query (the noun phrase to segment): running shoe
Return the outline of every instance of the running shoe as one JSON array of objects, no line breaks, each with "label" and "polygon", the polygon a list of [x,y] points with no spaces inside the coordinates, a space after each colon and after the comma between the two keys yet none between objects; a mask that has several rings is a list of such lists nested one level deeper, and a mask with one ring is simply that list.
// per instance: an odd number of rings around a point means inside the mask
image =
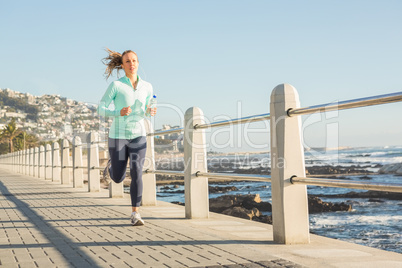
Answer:
[{"label": "running shoe", "polygon": [[134,226],[139,226],[144,225],[144,221],[141,218],[140,214],[137,212],[131,215],[131,224]]},{"label": "running shoe", "polygon": [[103,179],[105,184],[108,185],[111,183],[112,179],[111,179],[109,171],[110,171],[111,163],[111,159],[109,159],[105,168],[103,172]]}]

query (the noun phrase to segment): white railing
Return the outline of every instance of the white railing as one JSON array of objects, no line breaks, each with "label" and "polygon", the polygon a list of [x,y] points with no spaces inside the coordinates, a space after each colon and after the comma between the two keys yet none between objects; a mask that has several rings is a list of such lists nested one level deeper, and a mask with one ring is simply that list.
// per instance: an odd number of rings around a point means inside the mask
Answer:
[{"label": "white railing", "polygon": [[[194,107],[188,109],[185,114],[184,127],[165,131],[153,132],[148,123],[147,148],[146,158],[148,162],[145,168],[143,178],[144,186],[143,205],[156,205],[156,185],[155,174],[176,175],[184,175],[185,195],[185,212],[186,218],[209,218],[208,178],[226,178],[242,180],[271,181],[272,197],[272,206],[274,241],[278,243],[289,244],[309,243],[309,228],[308,209],[306,185],[315,185],[384,191],[402,192],[402,184],[392,184],[364,183],[353,181],[344,181],[313,178],[305,178],[304,152],[301,140],[301,119],[299,115],[360,107],[402,101],[402,92],[315,106],[300,108],[298,93],[292,85],[282,84],[274,88],[271,95],[270,114],[265,114],[206,124],[201,109]],[[79,137],[75,137],[71,148],[67,140],[63,140],[63,145],[60,149],[58,143],[0,156],[0,163],[14,171],[32,176],[67,184],[71,184],[75,187],[83,187],[83,169],[87,169],[88,191],[93,192],[99,191],[100,185],[99,164],[98,140],[92,132],[88,137],[88,142],[83,145]],[[260,121],[270,119],[271,163],[286,163],[282,165],[271,164],[271,176],[250,174],[208,173],[207,166],[206,144],[204,129],[214,127]],[[184,131],[184,159],[185,167],[184,171],[155,170],[154,151],[154,136],[170,134]],[[110,197],[118,197],[123,195],[123,186],[112,182],[109,188]],[[82,164],[82,149],[84,145],[88,148],[87,165]],[[68,153],[72,147],[72,164]]]}]

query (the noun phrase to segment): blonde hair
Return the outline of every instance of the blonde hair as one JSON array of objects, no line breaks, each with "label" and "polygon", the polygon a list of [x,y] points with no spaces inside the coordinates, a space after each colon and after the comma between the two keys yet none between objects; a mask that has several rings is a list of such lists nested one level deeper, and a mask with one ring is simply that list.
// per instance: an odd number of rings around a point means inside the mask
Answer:
[{"label": "blonde hair", "polygon": [[108,56],[102,59],[102,63],[106,65],[107,66],[104,74],[107,80],[112,74],[112,73],[116,68],[117,72],[117,75],[119,75],[119,70],[121,70],[122,60],[123,56],[128,53],[133,53],[137,56],[137,60],[138,58],[137,54],[133,51],[131,50],[127,50],[125,51],[121,54],[117,52],[113,51],[108,48],[105,48],[105,50],[108,54]]}]

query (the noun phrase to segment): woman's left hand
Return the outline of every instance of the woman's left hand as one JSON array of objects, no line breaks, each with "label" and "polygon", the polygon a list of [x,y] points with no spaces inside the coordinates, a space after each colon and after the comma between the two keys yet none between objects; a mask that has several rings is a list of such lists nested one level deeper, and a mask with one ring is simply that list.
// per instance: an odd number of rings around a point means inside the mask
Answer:
[{"label": "woman's left hand", "polygon": [[157,107],[153,108],[147,108],[147,113],[152,116],[155,116],[157,111]]}]

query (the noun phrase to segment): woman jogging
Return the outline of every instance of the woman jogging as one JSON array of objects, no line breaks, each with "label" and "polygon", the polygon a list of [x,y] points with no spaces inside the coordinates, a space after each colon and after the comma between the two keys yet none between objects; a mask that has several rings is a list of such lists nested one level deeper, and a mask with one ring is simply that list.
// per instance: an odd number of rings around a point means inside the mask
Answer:
[{"label": "woman jogging", "polygon": [[[141,79],[137,74],[139,62],[136,53],[130,50],[125,51],[121,54],[106,48],[108,55],[103,61],[106,67],[105,75],[107,80],[114,70],[124,70],[125,76],[111,83],[102,98],[98,108],[98,112],[101,116],[108,117],[113,117],[113,122],[110,128],[108,141],[109,153],[110,158],[103,174],[105,180],[108,184],[112,180],[117,183],[121,183],[125,179],[127,163],[129,159],[130,173],[131,178],[130,193],[132,206],[131,225],[143,225],[144,223],[139,213],[139,208],[141,203],[143,187],[142,178],[142,170],[145,158],[146,148],[146,133],[144,122],[147,115],[155,116],[156,112],[156,108],[148,108],[148,105],[153,95],[153,89],[151,84]],[[112,102],[114,107],[109,107]]]}]

